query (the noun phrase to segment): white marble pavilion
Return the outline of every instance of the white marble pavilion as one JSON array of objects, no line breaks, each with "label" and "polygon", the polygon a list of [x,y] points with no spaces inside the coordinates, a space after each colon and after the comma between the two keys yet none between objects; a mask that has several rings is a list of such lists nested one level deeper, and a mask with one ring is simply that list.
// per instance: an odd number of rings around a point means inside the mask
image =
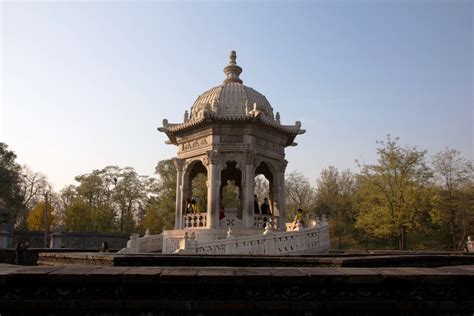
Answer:
[{"label": "white marble pavilion", "polygon": [[[183,122],[170,123],[164,118],[163,126],[157,129],[169,137],[166,143],[176,145],[178,149],[177,156],[174,160],[177,172],[177,184],[175,218],[175,229],[163,232],[161,237],[163,241],[162,249],[164,253],[182,252],[189,253],[302,253],[309,249],[324,251],[330,246],[326,220],[314,222],[303,239],[298,237],[305,229],[300,227],[288,233],[286,221],[284,176],[287,163],[285,159],[285,147],[296,146],[295,140],[296,136],[305,132],[299,121],[292,125],[281,124],[280,114],[275,111],[264,95],[253,89],[244,85],[240,77],[242,69],[236,62],[236,51],[231,51],[229,64],[223,69],[226,77],[223,83],[202,93],[193,104],[190,112],[185,111]],[[186,214],[186,201],[192,198],[192,181],[199,174],[204,174],[207,179],[207,211],[199,213]],[[271,215],[254,213],[254,201],[255,177],[262,174],[269,182],[269,200]],[[158,246],[150,246],[160,242],[160,236],[146,235],[142,239],[134,235],[128,244],[136,250],[124,252],[138,252],[141,244],[141,251],[155,251]],[[222,203],[223,189],[230,179],[239,188],[239,208],[228,208]],[[281,241],[273,240],[272,245],[263,241],[269,238],[279,237]],[[225,217],[219,218],[220,209],[224,210]]]}]

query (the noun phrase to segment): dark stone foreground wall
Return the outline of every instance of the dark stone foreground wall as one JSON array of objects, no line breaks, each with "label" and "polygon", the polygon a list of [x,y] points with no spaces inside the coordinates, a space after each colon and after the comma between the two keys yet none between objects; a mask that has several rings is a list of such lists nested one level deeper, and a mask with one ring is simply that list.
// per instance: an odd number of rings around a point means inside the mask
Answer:
[{"label": "dark stone foreground wall", "polygon": [[21,267],[9,265],[0,265],[0,312],[2,316],[13,315],[216,315],[382,315],[474,315],[474,266],[465,266],[430,268],[364,268],[224,267],[108,267],[86,266],[50,267]]},{"label": "dark stone foreground wall", "polygon": [[[64,248],[87,249],[100,249],[102,242],[107,242],[110,249],[119,250],[126,247],[126,244],[129,239],[129,235],[91,232],[62,232],[62,244]],[[20,231],[15,231],[12,236],[11,241],[12,248],[17,242],[22,242],[27,241],[31,248],[44,248],[44,232]]]},{"label": "dark stone foreground wall", "polygon": [[38,264],[51,266],[58,265],[94,265],[117,266],[189,266],[240,267],[435,267],[465,265],[474,265],[474,255],[460,253],[442,254],[421,254],[415,255],[411,253],[403,255],[399,254],[393,255],[386,254],[382,255],[372,254],[362,256],[338,255],[284,256],[259,256],[225,255],[180,255],[158,254],[128,254],[106,253],[71,253],[51,252],[39,254]]}]

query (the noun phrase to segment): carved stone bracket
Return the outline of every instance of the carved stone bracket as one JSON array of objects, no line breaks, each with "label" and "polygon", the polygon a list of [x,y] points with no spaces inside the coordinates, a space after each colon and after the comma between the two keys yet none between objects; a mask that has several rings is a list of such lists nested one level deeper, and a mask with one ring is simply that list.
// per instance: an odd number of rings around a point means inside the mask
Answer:
[{"label": "carved stone bracket", "polygon": [[245,151],[244,154],[244,159],[246,164],[250,164],[255,165],[256,163],[256,154],[251,151]]},{"label": "carved stone bracket", "polygon": [[210,164],[217,164],[218,162],[218,154],[216,150],[211,150],[207,151],[206,155],[203,159],[203,163],[206,167],[207,166]]},{"label": "carved stone bracket", "polygon": [[286,168],[288,164],[288,160],[284,159],[280,162],[280,170],[281,172],[285,172]]},{"label": "carved stone bracket", "polygon": [[178,172],[183,171],[184,165],[185,165],[185,161],[182,159],[177,158],[173,158],[173,162],[175,167]]}]

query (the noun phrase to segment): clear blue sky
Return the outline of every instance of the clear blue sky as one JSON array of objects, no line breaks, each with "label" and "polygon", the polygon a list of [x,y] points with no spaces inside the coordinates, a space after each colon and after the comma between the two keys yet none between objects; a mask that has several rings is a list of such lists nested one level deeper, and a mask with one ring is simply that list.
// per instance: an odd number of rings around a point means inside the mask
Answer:
[{"label": "clear blue sky", "polygon": [[157,161],[175,156],[176,147],[164,144],[165,136],[155,130],[165,117],[171,122],[180,121],[200,93],[222,82],[230,50],[236,49],[244,83],[264,94],[286,124],[300,119],[307,133],[297,138],[298,146],[287,148],[288,171],[299,170],[314,182],[322,168],[332,165],[356,170],[354,159],[375,162],[376,141],[389,133],[402,139],[400,143],[429,150],[431,155],[447,146],[461,150],[465,158],[473,158],[473,1],[379,1],[311,2],[186,2],[73,2],[1,3],[1,58],[0,141],[6,142],[17,154],[19,161],[48,176],[58,190],[75,180],[73,176],[109,165],[132,166],[140,173],[152,174]]}]

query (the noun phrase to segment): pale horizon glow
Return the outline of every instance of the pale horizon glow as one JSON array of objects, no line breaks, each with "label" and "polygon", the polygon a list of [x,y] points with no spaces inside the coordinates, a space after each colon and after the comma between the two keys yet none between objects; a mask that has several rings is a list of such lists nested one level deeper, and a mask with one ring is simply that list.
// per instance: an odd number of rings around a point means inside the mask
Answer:
[{"label": "pale horizon glow", "polygon": [[288,172],[299,170],[314,184],[321,170],[331,165],[341,169],[357,170],[355,161],[376,162],[376,140],[383,140],[387,134],[400,137],[400,144],[429,150],[430,156],[447,147],[459,149],[463,156],[472,160],[474,152],[473,43],[473,1],[437,1],[271,2],[101,2],[1,2],[0,10],[0,142],[5,142],[18,156],[18,162],[46,175],[57,190],[75,182],[74,177],[109,165],[132,166],[141,174],[153,175],[156,162],[176,156],[177,147],[164,144],[166,136],[156,130],[165,118],[172,122],[182,122],[183,114],[200,94],[224,81],[223,71],[231,50],[237,50],[237,62],[243,69],[241,76],[245,84],[265,95],[285,125],[300,121],[307,133],[296,138],[298,147],[287,147]]}]

